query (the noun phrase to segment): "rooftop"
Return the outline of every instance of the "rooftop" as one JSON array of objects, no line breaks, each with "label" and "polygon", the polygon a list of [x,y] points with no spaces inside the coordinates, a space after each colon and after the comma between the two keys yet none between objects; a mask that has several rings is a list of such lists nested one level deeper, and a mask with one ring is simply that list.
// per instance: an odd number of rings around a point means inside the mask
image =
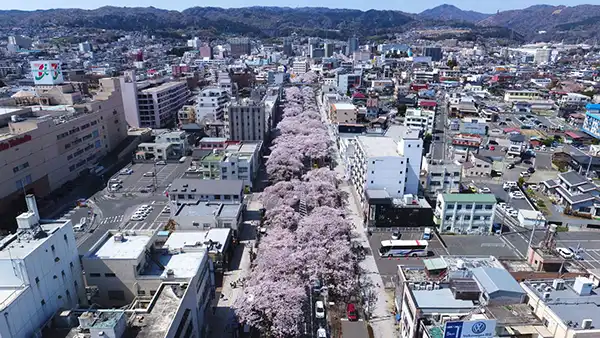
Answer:
[{"label": "rooftop", "polygon": [[[122,259],[137,260],[145,251],[153,237],[151,233],[136,233],[136,235],[128,235],[124,233],[119,233],[109,231],[91,248],[87,255],[88,258],[107,259]],[[122,240],[115,238],[118,233],[121,237],[122,235]]]},{"label": "rooftop", "polygon": [[155,300],[148,311],[141,316],[137,316],[131,326],[140,328],[136,335],[131,336],[141,338],[162,338],[166,336],[171,326],[181,304],[183,298],[189,284],[180,285],[178,282],[177,284],[162,284],[160,288],[155,296]]},{"label": "rooftop", "polygon": [[437,313],[442,312],[446,313],[453,312],[459,313],[464,312],[468,312],[472,310],[474,306],[473,300],[466,300],[456,299],[452,292],[452,290],[448,288],[443,288],[435,290],[413,290],[412,292],[417,307],[424,313]]},{"label": "rooftop", "polygon": [[168,90],[175,87],[183,85],[186,86],[185,82],[168,82],[154,87],[141,90],[142,93],[149,94],[157,93],[159,92]]},{"label": "rooftop", "polygon": [[506,292],[511,293],[524,294],[524,292],[517,282],[507,270],[503,268],[483,267],[478,267],[471,270],[474,276],[487,294],[492,294],[496,292]]},{"label": "rooftop", "polygon": [[[176,231],[170,234],[163,247],[169,250],[203,245],[209,241],[216,244],[216,248],[222,250],[227,243],[231,233],[231,229],[227,228],[217,228],[206,231]],[[210,247],[208,251],[211,251]]]},{"label": "rooftop", "polygon": [[[521,283],[543,301],[563,322],[573,330],[581,330],[581,324],[584,319],[591,319],[593,323],[600,323],[600,296],[594,288],[589,295],[579,295],[574,288],[575,280],[564,280],[565,284],[563,289],[558,290],[552,286],[553,280],[534,280]],[[544,293],[549,293],[549,299],[545,300],[543,298]],[[543,283],[547,285],[540,292],[540,286]]]},{"label": "rooftop", "polygon": [[243,191],[244,185],[244,180],[214,180],[192,179],[180,178],[174,180],[169,190],[169,193],[190,192],[200,192],[204,195],[239,195]]},{"label": "rooftop", "polygon": [[494,194],[441,194],[444,202],[449,203],[496,203],[496,198]]},{"label": "rooftop", "polygon": [[366,157],[400,157],[397,151],[397,143],[391,138],[383,136],[357,136],[357,140],[361,145],[366,154]]},{"label": "rooftop", "polygon": [[9,262],[15,259],[25,259],[28,255],[46,242],[51,234],[55,232],[60,228],[71,222],[67,220],[57,220],[55,221],[47,221],[49,222],[40,221],[40,229],[29,229],[6,236],[0,239],[0,265],[4,259]]},{"label": "rooftop", "polygon": [[218,203],[208,203],[188,204],[182,205],[178,211],[177,210],[176,216],[191,217],[210,217],[211,219],[217,217],[217,216],[230,218],[235,217],[239,214],[241,206],[240,204],[228,204]]}]

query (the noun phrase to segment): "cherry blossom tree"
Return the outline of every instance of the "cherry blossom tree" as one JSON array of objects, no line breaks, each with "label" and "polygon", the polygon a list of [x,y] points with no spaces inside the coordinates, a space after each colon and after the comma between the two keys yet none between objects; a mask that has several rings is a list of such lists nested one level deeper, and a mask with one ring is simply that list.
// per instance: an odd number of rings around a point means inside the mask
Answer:
[{"label": "cherry blossom tree", "polygon": [[296,179],[291,181],[280,181],[264,189],[264,190],[260,197],[264,207],[268,210],[284,205],[294,208],[298,205],[301,197],[301,191],[297,189],[302,183]]},{"label": "cherry blossom tree", "polygon": [[300,215],[291,206],[285,205],[279,205],[267,210],[265,216],[265,220],[264,225],[268,228],[274,228],[278,227],[295,231],[297,227],[300,220]]},{"label": "cherry blossom tree", "polygon": [[266,170],[269,177],[272,182],[284,181],[299,177],[302,173],[304,169],[304,165],[302,155],[292,148],[281,146],[283,147],[273,147],[270,155],[266,163]]}]

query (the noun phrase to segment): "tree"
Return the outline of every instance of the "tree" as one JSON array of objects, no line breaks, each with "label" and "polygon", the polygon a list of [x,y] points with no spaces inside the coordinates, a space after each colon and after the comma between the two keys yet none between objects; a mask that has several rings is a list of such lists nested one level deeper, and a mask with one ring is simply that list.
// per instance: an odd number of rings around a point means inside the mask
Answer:
[{"label": "tree", "polygon": [[517,182],[520,187],[522,187],[525,182],[525,179],[523,177],[519,177],[518,182]]},{"label": "tree", "polygon": [[458,62],[456,60],[450,59],[447,62],[447,66],[451,68],[453,68],[457,66],[458,66]]}]

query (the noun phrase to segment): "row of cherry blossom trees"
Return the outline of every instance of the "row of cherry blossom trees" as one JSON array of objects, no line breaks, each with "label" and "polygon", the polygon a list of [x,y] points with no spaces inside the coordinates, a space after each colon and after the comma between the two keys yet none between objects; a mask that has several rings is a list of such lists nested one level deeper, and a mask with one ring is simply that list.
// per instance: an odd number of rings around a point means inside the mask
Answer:
[{"label": "row of cherry blossom trees", "polygon": [[278,125],[280,135],[276,138],[266,165],[268,174],[272,183],[260,196],[266,211],[263,224],[267,229],[267,234],[261,241],[255,265],[245,288],[245,297],[237,299],[234,305],[237,316],[244,323],[258,329],[268,337],[294,337],[303,332],[305,319],[310,316],[308,302],[312,284],[317,281],[328,288],[328,295],[333,300],[346,301],[356,289],[355,265],[350,247],[351,224],[345,217],[344,206],[346,197],[339,188],[339,181],[335,172],[327,167],[318,167],[329,160],[331,144],[326,127],[322,121],[317,108],[314,91],[310,88],[293,87],[286,90],[286,105],[283,111],[283,119]]},{"label": "row of cherry blossom trees", "polygon": [[307,84],[314,83],[316,82],[318,78],[318,74],[317,74],[313,71],[311,70],[301,75],[294,77],[292,80],[293,83],[303,83]]}]

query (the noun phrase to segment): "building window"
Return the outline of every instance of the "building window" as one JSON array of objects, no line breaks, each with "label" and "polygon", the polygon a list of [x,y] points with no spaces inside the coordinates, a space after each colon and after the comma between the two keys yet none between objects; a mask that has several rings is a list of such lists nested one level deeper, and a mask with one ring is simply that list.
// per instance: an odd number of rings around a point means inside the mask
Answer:
[{"label": "building window", "polygon": [[487,210],[489,210],[493,209],[493,205],[486,205],[485,208]]},{"label": "building window", "polygon": [[90,277],[97,278],[97,277],[101,277],[101,274],[99,273],[90,273]]},{"label": "building window", "polygon": [[114,273],[105,273],[105,277],[116,277],[116,274]]},{"label": "building window", "polygon": [[475,210],[481,210],[483,207],[483,205],[478,205],[480,204],[476,205],[475,206]]},{"label": "building window", "polygon": [[464,218],[465,221],[471,220],[471,216],[469,215],[465,215]]},{"label": "building window", "polygon": [[473,207],[473,205],[469,204],[465,206],[466,210],[471,210]]}]

